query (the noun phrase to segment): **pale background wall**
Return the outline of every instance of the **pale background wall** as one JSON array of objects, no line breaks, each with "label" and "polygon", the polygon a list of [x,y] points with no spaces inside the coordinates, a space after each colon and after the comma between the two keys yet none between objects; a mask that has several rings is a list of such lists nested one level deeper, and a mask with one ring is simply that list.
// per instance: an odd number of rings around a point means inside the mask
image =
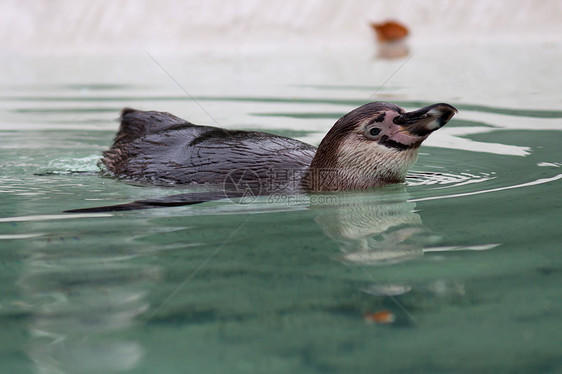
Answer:
[{"label": "pale background wall", "polygon": [[388,0],[384,1],[362,0],[347,1],[341,0],[204,0],[177,1],[173,0],[90,0],[86,1],[68,0],[2,0],[0,4],[0,47],[2,51],[35,52],[53,53],[58,51],[94,53],[143,48],[170,50],[197,48],[260,49],[291,47],[321,48],[362,43],[372,43],[372,35],[367,21],[395,18],[410,26],[416,40],[444,40],[558,41],[562,34],[562,0],[474,0],[468,1],[428,0]]}]

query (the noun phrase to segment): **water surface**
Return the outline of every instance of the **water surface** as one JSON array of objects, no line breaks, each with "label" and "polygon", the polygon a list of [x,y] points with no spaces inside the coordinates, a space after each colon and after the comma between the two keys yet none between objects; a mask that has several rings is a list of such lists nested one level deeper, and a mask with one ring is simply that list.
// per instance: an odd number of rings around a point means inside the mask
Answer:
[{"label": "water surface", "polygon": [[[354,60],[338,54],[282,56],[155,56],[182,88],[142,51],[137,56],[61,57],[17,56],[3,62],[6,73],[1,83],[0,158],[0,312],[2,372],[74,373],[78,372],[323,373],[331,372],[462,373],[554,373],[562,370],[560,350],[562,261],[561,254],[562,112],[558,65],[562,49],[549,46],[509,47],[474,46],[457,52],[435,70],[435,53],[445,53],[443,46],[420,49],[410,61],[380,61],[367,54]],[[145,187],[99,176],[96,163],[115,133],[119,111],[124,106],[168,111],[197,123],[266,130],[316,144],[337,118],[368,100],[388,100],[410,109],[436,102],[449,102],[461,112],[425,144],[406,184],[361,192],[328,194],[322,200],[301,196],[297,200],[261,198],[249,205],[220,200],[195,206],[106,214],[63,215],[62,210],[121,203],[183,192],[181,188]],[[368,315],[388,310],[395,318],[386,325],[370,321]],[[542,69],[523,71],[531,53]]]}]

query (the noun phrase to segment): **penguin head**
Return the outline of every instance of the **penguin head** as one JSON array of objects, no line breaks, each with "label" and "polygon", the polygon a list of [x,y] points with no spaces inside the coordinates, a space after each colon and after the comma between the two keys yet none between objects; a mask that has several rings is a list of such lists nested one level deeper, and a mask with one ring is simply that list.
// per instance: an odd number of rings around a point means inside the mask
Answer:
[{"label": "penguin head", "polygon": [[[383,102],[372,102],[359,107],[348,113],[338,120],[323,139],[311,164],[311,169],[316,175],[310,185],[310,189],[320,191],[362,189],[393,183],[404,182],[407,170],[415,163],[421,143],[434,131],[445,125],[457,111],[453,106],[443,103],[431,105],[414,111],[408,112],[394,104]],[[330,181],[323,180],[322,175],[330,175]]]}]

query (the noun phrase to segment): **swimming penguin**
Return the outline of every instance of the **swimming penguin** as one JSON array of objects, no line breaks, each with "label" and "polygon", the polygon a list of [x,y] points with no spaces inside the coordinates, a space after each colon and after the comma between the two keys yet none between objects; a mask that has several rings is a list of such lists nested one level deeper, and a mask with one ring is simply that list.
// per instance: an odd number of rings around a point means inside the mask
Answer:
[{"label": "swimming penguin", "polygon": [[106,207],[78,209],[71,212],[116,211],[191,204],[228,197],[243,197],[248,191],[255,195],[367,189],[388,184],[404,182],[407,170],[415,163],[421,143],[434,131],[445,125],[458,110],[446,103],[434,104],[418,110],[407,112],[393,103],[372,102],[352,110],[337,121],[322,140],[318,148],[294,139],[262,132],[231,130],[215,127],[195,125],[166,112],[142,111],[126,108],[122,111],[120,128],[110,149],[104,153],[101,161],[110,175],[143,183],[173,185],[203,185],[211,188],[208,192],[185,194]]}]

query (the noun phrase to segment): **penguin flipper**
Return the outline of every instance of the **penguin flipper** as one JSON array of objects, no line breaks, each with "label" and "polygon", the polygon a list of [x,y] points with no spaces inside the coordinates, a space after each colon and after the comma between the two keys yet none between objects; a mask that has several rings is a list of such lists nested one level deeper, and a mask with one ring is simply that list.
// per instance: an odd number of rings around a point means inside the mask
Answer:
[{"label": "penguin flipper", "polygon": [[64,213],[92,213],[113,212],[151,209],[167,207],[173,207],[197,204],[210,201],[221,200],[227,198],[233,198],[242,197],[243,195],[236,192],[229,192],[227,196],[225,191],[209,191],[211,192],[192,193],[173,195],[155,199],[140,200],[129,203],[106,206],[87,208],[82,208],[69,210],[65,210]]}]

